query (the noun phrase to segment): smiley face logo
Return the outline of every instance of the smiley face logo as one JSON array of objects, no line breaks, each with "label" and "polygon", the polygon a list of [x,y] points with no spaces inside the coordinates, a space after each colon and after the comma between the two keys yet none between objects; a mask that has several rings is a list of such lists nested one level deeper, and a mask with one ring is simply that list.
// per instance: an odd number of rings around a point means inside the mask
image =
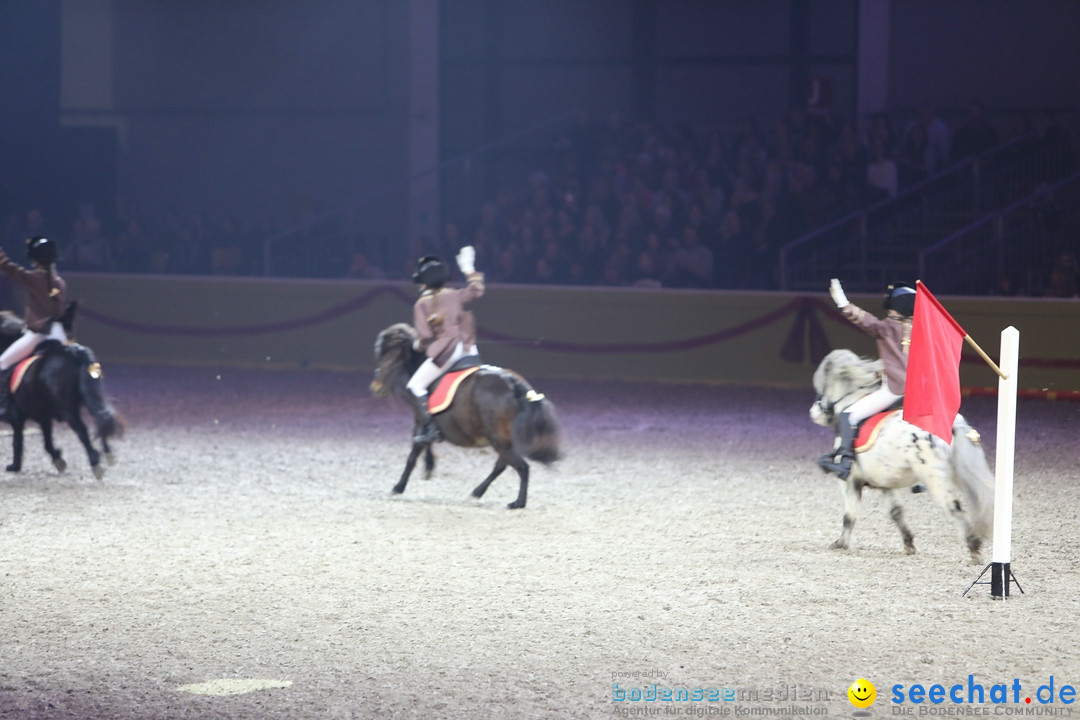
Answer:
[{"label": "smiley face logo", "polygon": [[860,678],[851,685],[848,690],[848,696],[850,701],[856,708],[865,709],[874,703],[876,699],[876,689],[874,685],[864,678]]}]

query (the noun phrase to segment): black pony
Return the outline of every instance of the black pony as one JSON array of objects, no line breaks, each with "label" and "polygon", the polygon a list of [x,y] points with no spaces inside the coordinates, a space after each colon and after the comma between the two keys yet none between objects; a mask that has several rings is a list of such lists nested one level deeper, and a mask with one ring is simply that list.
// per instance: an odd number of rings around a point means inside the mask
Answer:
[{"label": "black pony", "polygon": [[[512,509],[525,508],[529,476],[529,466],[525,458],[549,465],[559,458],[559,426],[552,403],[542,395],[535,392],[521,376],[509,370],[485,365],[461,381],[454,400],[448,409],[433,416],[444,440],[463,447],[492,447],[498,455],[493,471],[471,492],[473,497],[480,498],[496,478],[510,465],[518,472],[520,480],[518,498],[507,506]],[[426,357],[412,347],[417,337],[415,329],[407,324],[394,324],[380,333],[375,344],[376,373],[370,389],[379,398],[393,394],[407,399],[407,382]],[[401,478],[392,490],[396,495],[403,492],[420,453],[425,451],[425,466],[429,475],[434,468],[434,457],[429,443],[414,443]]]},{"label": "black pony", "polygon": [[[34,354],[39,356],[25,371],[12,396],[10,421],[13,429],[13,461],[5,468],[10,472],[19,472],[22,467],[25,423],[29,420],[36,422],[42,430],[45,448],[57,470],[64,473],[68,465],[53,442],[53,421],[65,422],[76,434],[86,450],[93,473],[100,480],[106,471],[100,462],[102,453],[110,464],[114,461],[108,439],[123,435],[125,422],[104,397],[102,371],[90,349],[76,343],[63,344],[48,339],[40,344]],[[9,311],[0,311],[0,352],[11,345],[23,332],[25,324]],[[90,412],[102,447],[101,454],[92,444],[87,427],[80,412],[84,407]],[[73,303],[62,321],[69,332],[74,309]]]}]

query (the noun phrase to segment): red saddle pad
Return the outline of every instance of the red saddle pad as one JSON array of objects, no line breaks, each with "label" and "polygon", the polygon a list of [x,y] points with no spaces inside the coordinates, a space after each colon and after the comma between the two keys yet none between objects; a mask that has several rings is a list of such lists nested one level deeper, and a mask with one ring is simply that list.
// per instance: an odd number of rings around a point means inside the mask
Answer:
[{"label": "red saddle pad", "polygon": [[428,401],[429,413],[434,414],[444,411],[451,405],[459,385],[467,377],[479,369],[479,365],[458,371],[448,373],[442,376],[434,389],[429,395]]},{"label": "red saddle pad", "polygon": [[861,424],[856,438],[855,447],[855,452],[862,452],[869,449],[873,445],[877,438],[880,429],[880,425],[883,420],[892,415],[901,413],[903,411],[898,409],[880,412],[868,418]]}]

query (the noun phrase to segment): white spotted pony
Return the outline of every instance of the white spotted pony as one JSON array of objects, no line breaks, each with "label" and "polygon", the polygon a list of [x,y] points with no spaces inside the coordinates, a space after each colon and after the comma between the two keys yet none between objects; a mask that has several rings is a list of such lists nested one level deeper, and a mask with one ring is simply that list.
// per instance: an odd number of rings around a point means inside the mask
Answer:
[{"label": "white spotted pony", "polygon": [[[953,424],[951,445],[923,429],[904,421],[898,412],[880,421],[873,444],[857,451],[849,478],[841,481],[845,506],[842,534],[833,544],[833,548],[846,549],[851,546],[851,536],[863,488],[878,489],[885,493],[891,505],[890,516],[901,532],[905,554],[915,553],[913,536],[905,521],[895,490],[924,484],[933,499],[961,525],[967,547],[974,562],[979,559],[981,546],[992,528],[993,476],[979,441],[979,434],[958,414]],[[878,388],[882,377],[882,361],[862,358],[850,350],[833,350],[822,361],[812,377],[817,396],[810,409],[811,421],[836,431],[836,417],[855,401]]]}]

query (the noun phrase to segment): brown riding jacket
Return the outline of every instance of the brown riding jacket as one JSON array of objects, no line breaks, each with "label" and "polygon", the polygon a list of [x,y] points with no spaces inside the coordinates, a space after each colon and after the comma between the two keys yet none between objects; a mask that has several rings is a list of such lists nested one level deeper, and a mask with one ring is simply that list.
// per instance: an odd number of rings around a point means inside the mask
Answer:
[{"label": "brown riding jacket", "polygon": [[458,342],[475,340],[472,318],[464,309],[464,305],[482,296],[485,290],[483,273],[473,272],[466,276],[468,284],[462,289],[445,288],[424,290],[414,305],[414,323],[420,343],[428,357],[441,367],[449,358]]},{"label": "brown riding jacket", "polygon": [[840,310],[852,322],[877,340],[877,350],[883,362],[888,389],[896,395],[903,395],[905,388],[907,358],[911,332],[911,320],[893,317],[879,318],[853,304],[849,304]]},{"label": "brown riding jacket", "polygon": [[54,268],[46,269],[36,265],[31,269],[25,268],[12,260],[0,249],[0,271],[26,287],[27,302],[25,320],[28,328],[35,333],[48,333],[52,322],[59,319],[65,307],[66,283],[56,272]]}]

